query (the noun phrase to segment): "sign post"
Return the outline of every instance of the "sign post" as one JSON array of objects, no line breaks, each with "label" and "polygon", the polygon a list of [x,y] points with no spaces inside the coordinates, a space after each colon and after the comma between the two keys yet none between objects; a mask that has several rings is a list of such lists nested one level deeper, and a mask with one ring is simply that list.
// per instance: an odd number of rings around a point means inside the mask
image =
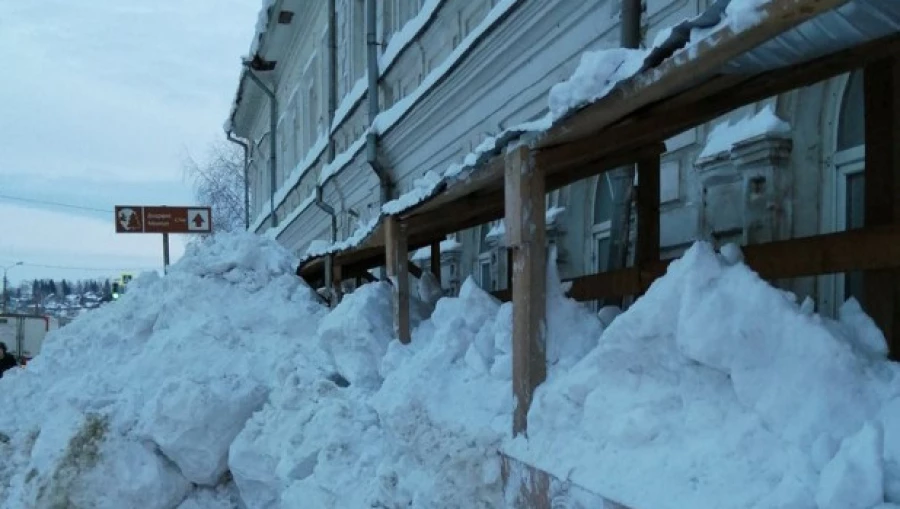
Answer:
[{"label": "sign post", "polygon": [[163,245],[163,255],[164,273],[167,273],[167,269],[170,263],[169,238],[168,233],[162,233]]},{"label": "sign post", "polygon": [[115,224],[117,233],[157,233],[162,234],[163,242],[163,256],[164,270],[168,268],[170,259],[169,248],[169,233],[194,234],[207,234],[212,232],[211,213],[211,208],[207,206],[192,207],[188,206],[175,207],[163,206],[115,206]]}]

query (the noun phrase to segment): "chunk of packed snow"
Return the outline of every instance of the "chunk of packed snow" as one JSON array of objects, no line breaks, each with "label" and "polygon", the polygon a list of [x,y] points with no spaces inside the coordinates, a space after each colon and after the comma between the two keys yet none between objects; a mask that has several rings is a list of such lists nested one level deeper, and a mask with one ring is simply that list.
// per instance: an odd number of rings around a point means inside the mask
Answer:
[{"label": "chunk of packed snow", "polygon": [[762,19],[761,8],[770,3],[769,0],[731,0],[725,8],[725,21],[734,32],[740,32],[756,24]]},{"label": "chunk of packed snow", "polygon": [[164,455],[174,462],[186,479],[194,483],[209,486],[215,486],[227,469],[227,455],[229,446],[252,414],[261,407],[267,396],[267,388],[257,382],[243,377],[225,376],[199,382],[180,378],[172,378],[163,382],[158,393],[150,401],[145,409],[143,420],[147,429],[147,438],[157,444]]},{"label": "chunk of packed snow", "polygon": [[429,271],[423,271],[422,276],[418,279],[417,286],[417,292],[420,300],[424,303],[433,308],[443,295],[443,291],[437,277]]},{"label": "chunk of packed snow", "polygon": [[857,346],[864,351],[873,355],[884,356],[888,355],[888,347],[884,335],[874,322],[870,316],[866,315],[858,301],[851,296],[839,309],[839,322],[850,329],[849,337],[857,339]]},{"label": "chunk of packed snow", "polygon": [[838,453],[822,470],[816,500],[819,509],[867,509],[884,502],[884,477],[882,456],[883,446],[883,437],[881,428],[867,423],[859,432],[845,439]]},{"label": "chunk of packed snow", "polygon": [[759,136],[768,135],[779,137],[789,137],[791,132],[790,124],[778,117],[771,105],[767,105],[758,112],[740,119],[733,123],[729,120],[723,121],[714,127],[707,138],[706,144],[697,159],[709,158],[732,150],[733,146],[739,143]]},{"label": "chunk of packed snow", "polygon": [[443,181],[439,175],[432,171],[428,171],[421,177],[414,180],[413,189],[403,194],[399,197],[384,204],[381,210],[386,214],[391,215],[398,214],[420,203],[433,195]]},{"label": "chunk of packed snow", "polygon": [[[450,238],[441,241],[439,247],[441,253],[457,251],[462,248],[462,244],[454,238]],[[416,250],[413,254],[412,259],[414,261],[422,261],[430,258],[431,254],[430,246]]]},{"label": "chunk of packed snow", "polygon": [[641,68],[648,53],[646,49],[635,49],[616,48],[586,52],[582,55],[580,63],[570,78],[553,86],[549,94],[549,106],[553,121],[559,119],[574,109],[602,98],[612,90],[618,83],[635,75]]}]

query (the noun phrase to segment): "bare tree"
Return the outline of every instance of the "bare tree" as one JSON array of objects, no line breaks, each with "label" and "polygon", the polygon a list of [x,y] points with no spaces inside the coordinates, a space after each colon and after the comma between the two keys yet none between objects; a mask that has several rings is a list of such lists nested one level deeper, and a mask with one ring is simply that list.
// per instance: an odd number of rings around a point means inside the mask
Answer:
[{"label": "bare tree", "polygon": [[196,198],[201,205],[209,205],[212,209],[212,220],[214,231],[238,231],[244,229],[244,178],[243,155],[238,147],[225,141],[216,141],[209,147],[206,157],[199,162],[189,155],[185,159],[184,168],[187,176],[193,183]]}]

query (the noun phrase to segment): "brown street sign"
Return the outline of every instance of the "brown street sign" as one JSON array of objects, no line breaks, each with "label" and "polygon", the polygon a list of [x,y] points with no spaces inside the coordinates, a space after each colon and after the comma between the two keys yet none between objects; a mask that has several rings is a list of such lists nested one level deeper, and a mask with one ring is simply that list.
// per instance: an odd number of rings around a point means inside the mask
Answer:
[{"label": "brown street sign", "polygon": [[115,206],[115,215],[116,233],[208,233],[212,231],[210,207],[174,207],[152,206]]}]

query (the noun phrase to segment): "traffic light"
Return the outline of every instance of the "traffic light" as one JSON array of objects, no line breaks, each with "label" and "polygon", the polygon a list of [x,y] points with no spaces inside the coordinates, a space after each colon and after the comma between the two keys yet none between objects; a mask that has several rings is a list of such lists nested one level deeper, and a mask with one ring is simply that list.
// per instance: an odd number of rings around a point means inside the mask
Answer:
[{"label": "traffic light", "polygon": [[118,281],[112,283],[112,298],[114,299],[118,299],[120,295],[120,285]]},{"label": "traffic light", "polygon": [[121,277],[121,280],[123,285],[127,285],[133,279],[133,275],[131,274],[123,273]]}]

